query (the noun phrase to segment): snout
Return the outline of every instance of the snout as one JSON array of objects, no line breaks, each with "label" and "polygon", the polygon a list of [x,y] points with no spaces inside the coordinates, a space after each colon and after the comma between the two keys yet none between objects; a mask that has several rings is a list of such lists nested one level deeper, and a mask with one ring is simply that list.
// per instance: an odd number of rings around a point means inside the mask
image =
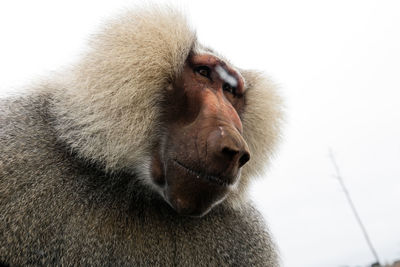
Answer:
[{"label": "snout", "polygon": [[235,128],[227,126],[219,126],[209,133],[207,140],[207,148],[206,146],[207,159],[206,163],[213,172],[220,173],[222,177],[230,177],[227,179],[235,179],[240,168],[246,164],[250,159],[250,152],[247,144],[239,132]]},{"label": "snout", "polygon": [[[202,216],[208,212],[212,207],[223,200],[232,189],[239,179],[239,170],[250,158],[250,152],[247,144],[237,129],[223,124],[222,126],[206,127],[201,131],[198,140],[202,143],[195,143],[195,147],[201,147],[205,148],[205,153],[198,153],[204,156],[189,160],[183,157],[171,159],[167,165],[166,175],[167,177],[167,185],[164,190],[164,197],[171,206],[180,214],[194,216]],[[208,133],[207,129],[212,129]]]}]

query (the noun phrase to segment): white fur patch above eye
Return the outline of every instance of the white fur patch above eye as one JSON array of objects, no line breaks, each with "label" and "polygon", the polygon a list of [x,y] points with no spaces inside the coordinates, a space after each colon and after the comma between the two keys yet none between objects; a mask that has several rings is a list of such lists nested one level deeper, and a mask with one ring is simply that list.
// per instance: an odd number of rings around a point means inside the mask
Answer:
[{"label": "white fur patch above eye", "polygon": [[216,66],[216,70],[221,79],[228,83],[230,86],[235,87],[236,87],[238,83],[235,77],[234,77],[228,73],[225,69],[220,66]]}]

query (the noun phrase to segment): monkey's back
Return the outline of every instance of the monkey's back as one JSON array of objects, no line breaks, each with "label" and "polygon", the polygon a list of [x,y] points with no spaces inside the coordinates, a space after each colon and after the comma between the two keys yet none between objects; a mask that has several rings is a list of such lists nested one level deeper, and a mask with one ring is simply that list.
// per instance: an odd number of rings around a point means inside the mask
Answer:
[{"label": "monkey's back", "polygon": [[0,100],[0,262],[12,265],[106,265],[218,266],[276,266],[276,256],[271,240],[259,214],[248,204],[242,211],[235,211],[221,204],[202,218],[191,218],[179,216],[156,194],[147,189],[135,176],[124,173],[105,174],[95,163],[89,163],[77,157],[71,149],[60,142],[52,125],[56,119],[51,113],[51,94],[37,94],[29,96],[9,98]]}]

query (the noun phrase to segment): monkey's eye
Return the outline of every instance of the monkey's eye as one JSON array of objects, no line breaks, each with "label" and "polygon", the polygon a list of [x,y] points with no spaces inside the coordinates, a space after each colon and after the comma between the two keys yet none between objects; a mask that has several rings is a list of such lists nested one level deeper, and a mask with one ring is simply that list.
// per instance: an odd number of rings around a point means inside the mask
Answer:
[{"label": "monkey's eye", "polygon": [[195,67],[194,72],[198,73],[203,76],[207,78],[211,79],[211,69],[209,67],[205,66],[197,66],[199,67]]},{"label": "monkey's eye", "polygon": [[223,86],[223,90],[228,92],[234,95],[235,97],[236,95],[236,88],[231,86],[229,83],[224,83]]}]

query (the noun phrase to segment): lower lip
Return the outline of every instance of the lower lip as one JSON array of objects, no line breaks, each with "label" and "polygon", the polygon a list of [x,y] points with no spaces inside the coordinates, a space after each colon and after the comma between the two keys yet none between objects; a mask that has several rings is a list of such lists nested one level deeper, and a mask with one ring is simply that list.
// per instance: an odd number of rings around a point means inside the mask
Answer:
[{"label": "lower lip", "polygon": [[192,176],[193,176],[198,179],[202,179],[207,181],[215,185],[222,187],[227,187],[230,185],[217,177],[209,175],[205,175],[197,173],[196,171],[192,170],[184,165],[178,161],[177,160],[173,160],[174,164],[183,169],[189,174]]}]

